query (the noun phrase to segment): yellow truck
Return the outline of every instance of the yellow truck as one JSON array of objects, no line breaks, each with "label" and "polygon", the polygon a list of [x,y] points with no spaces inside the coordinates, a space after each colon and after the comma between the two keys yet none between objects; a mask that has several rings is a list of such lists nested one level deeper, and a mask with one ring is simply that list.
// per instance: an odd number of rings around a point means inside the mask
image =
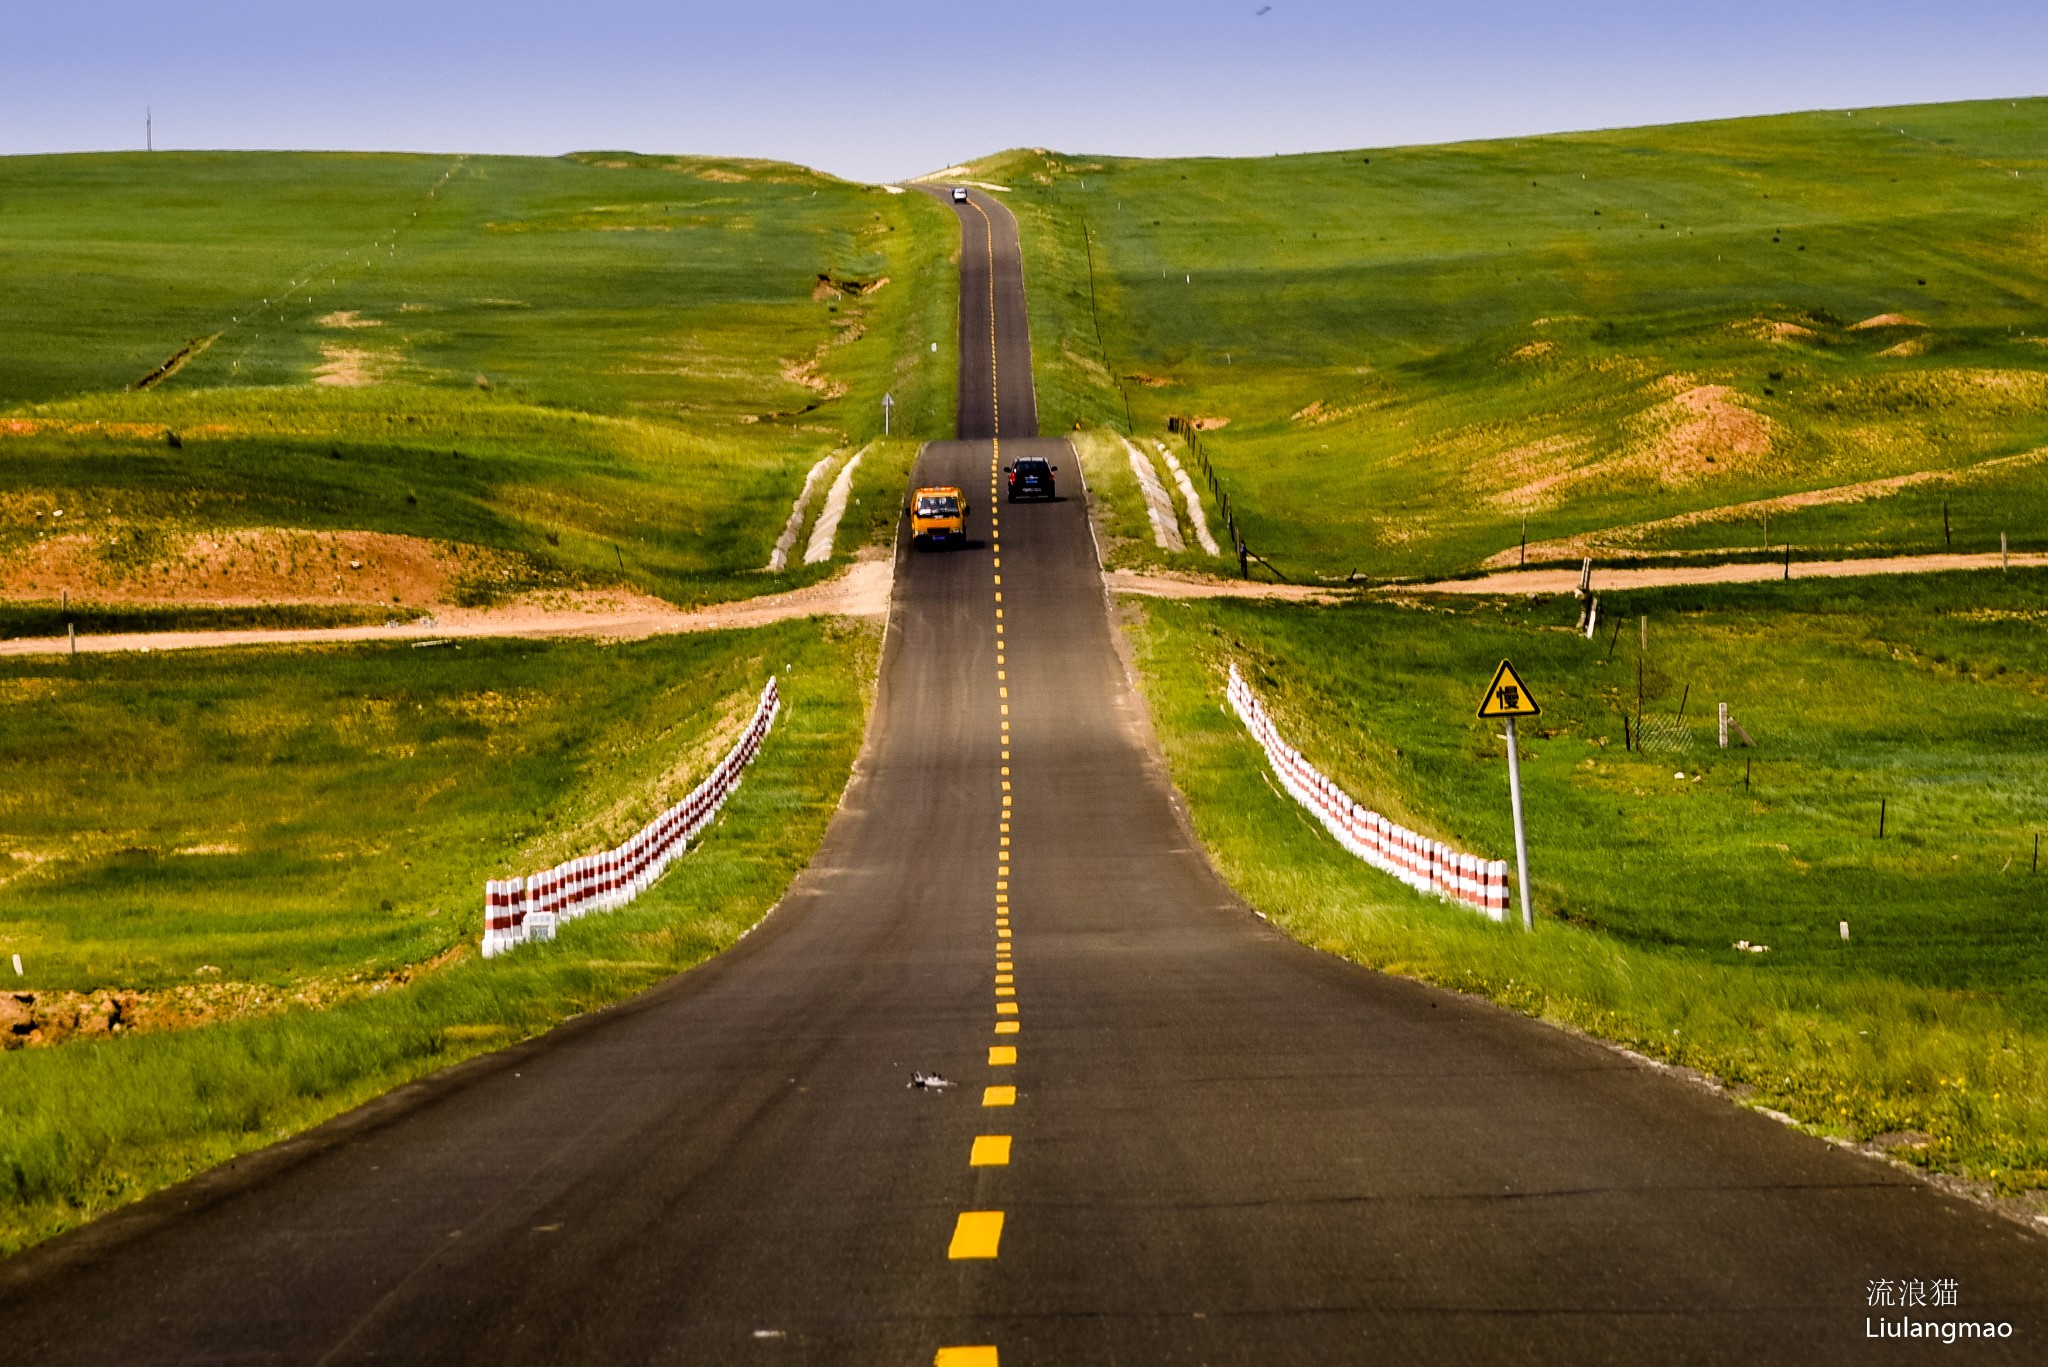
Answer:
[{"label": "yellow truck", "polygon": [[965,519],[969,510],[961,490],[953,485],[918,488],[911,497],[909,508],[914,546],[922,547],[964,543]]}]

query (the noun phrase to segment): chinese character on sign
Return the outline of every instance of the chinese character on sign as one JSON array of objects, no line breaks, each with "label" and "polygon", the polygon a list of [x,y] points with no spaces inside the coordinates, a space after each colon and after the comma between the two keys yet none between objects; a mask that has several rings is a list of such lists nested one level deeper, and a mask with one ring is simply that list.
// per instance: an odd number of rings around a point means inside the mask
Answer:
[{"label": "chinese character on sign", "polygon": [[1955,1279],[1937,1279],[1933,1284],[1934,1305],[1941,1307],[1953,1307],[1957,1305],[1959,1288],[1958,1283]]},{"label": "chinese character on sign", "polygon": [[1901,1305],[1907,1307],[1924,1307],[1928,1305],[1928,1287],[1924,1281],[1917,1278],[1901,1283]]},{"label": "chinese character on sign", "polygon": [[1498,694],[1501,705],[1504,709],[1512,711],[1517,709],[1519,705],[1519,690],[1510,684],[1499,689]]},{"label": "chinese character on sign", "polygon": [[1887,1307],[1896,1305],[1894,1285],[1890,1279],[1874,1279],[1868,1282],[1868,1306]]}]

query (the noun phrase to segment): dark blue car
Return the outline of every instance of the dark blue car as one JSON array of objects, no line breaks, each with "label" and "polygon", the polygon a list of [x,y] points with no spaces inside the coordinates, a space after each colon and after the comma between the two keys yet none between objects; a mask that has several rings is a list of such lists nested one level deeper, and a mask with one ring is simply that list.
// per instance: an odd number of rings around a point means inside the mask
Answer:
[{"label": "dark blue car", "polygon": [[1050,500],[1055,497],[1055,474],[1057,467],[1038,457],[1025,457],[1007,467],[1009,481],[1007,498],[1013,502],[1023,498],[1041,498]]}]

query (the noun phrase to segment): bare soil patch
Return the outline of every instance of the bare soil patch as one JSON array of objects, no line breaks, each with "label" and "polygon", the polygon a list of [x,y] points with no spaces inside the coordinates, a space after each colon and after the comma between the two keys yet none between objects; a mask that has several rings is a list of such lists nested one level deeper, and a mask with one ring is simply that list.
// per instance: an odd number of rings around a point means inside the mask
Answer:
[{"label": "bare soil patch", "polygon": [[462,584],[502,579],[528,569],[524,557],[470,546],[378,532],[337,532],[260,528],[178,535],[149,534],[116,526],[112,531],[48,535],[0,557],[0,600],[41,601],[67,593],[74,601],[124,605],[221,605],[373,603],[418,608],[443,602]]},{"label": "bare soil patch", "polygon": [[0,992],[0,1049],[49,1047],[77,1039],[107,1038],[127,1034],[188,1029],[236,1018],[274,1014],[295,1007],[322,1009],[396,987],[462,959],[469,951],[466,941],[421,964],[410,965],[386,974],[356,974],[332,978],[312,978],[287,987],[256,983],[205,981],[152,990]]},{"label": "bare soil patch", "polygon": [[1895,313],[1883,313],[1860,321],[1852,325],[1850,330],[1863,330],[1892,327],[1924,327],[1925,324],[1908,316]]},{"label": "bare soil patch", "polygon": [[320,349],[324,361],[314,369],[314,384],[335,387],[369,387],[382,381],[391,367],[391,357],[386,353],[365,349],[323,344]]}]

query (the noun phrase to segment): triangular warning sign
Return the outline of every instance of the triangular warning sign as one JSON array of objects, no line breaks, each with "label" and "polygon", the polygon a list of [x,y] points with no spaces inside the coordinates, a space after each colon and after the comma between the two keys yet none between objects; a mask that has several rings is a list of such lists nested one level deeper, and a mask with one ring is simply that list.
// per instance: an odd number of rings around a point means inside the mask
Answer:
[{"label": "triangular warning sign", "polygon": [[1504,658],[1497,669],[1476,714],[1483,719],[1539,716],[1541,710],[1510,662]]}]

